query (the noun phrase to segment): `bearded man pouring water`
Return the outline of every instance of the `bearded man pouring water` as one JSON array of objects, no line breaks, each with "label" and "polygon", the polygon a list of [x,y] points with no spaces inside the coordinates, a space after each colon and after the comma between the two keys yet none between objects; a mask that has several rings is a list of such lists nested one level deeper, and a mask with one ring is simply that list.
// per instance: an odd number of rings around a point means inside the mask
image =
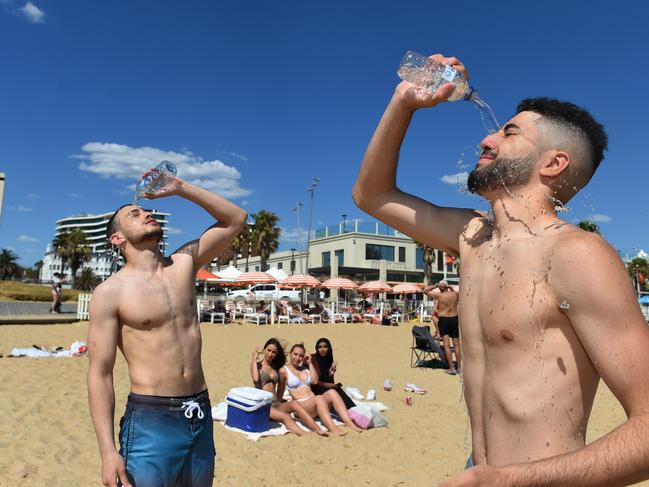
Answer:
[{"label": "bearded man pouring water", "polygon": [[[556,213],[557,202],[565,204],[590,181],[602,158],[608,142],[603,127],[586,111],[570,103],[544,98],[522,100],[514,117],[480,142],[481,154],[468,180],[469,190],[485,198],[491,206],[493,217],[472,209],[441,207],[402,191],[395,185],[399,150],[414,112],[447,101],[455,87],[446,83],[433,94],[404,80],[398,85],[366,151],[352,195],[359,208],[422,243],[461,258],[461,276],[459,318],[464,350],[463,375],[472,433],[472,453],[466,470],[442,486],[599,486],[626,485],[649,478],[649,390],[644,382],[649,374],[649,330],[639,308],[625,268],[617,254],[599,235],[585,232],[561,220]],[[628,421],[595,442],[585,446],[585,432],[600,377],[608,386],[627,412]],[[457,58],[431,55],[430,62],[447,64],[469,79],[464,66]]]}]

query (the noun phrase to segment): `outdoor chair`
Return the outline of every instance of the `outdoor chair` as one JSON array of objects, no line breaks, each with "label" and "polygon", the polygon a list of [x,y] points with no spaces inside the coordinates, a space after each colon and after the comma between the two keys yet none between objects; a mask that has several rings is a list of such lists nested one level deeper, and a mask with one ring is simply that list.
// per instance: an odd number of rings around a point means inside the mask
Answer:
[{"label": "outdoor chair", "polygon": [[308,320],[311,324],[315,324],[316,322],[321,323],[322,323],[322,318],[321,314],[316,314],[318,313],[314,314],[310,314]]},{"label": "outdoor chair", "polygon": [[249,322],[254,323],[258,325],[265,324],[269,323],[267,314],[261,313],[252,312],[250,313],[244,313],[244,324]]},{"label": "outdoor chair", "polygon": [[437,357],[443,364],[447,364],[444,352],[436,340],[431,334],[429,325],[420,326],[414,325],[412,329],[411,362],[411,368],[422,366],[427,361],[433,360]]},{"label": "outdoor chair", "polygon": [[209,313],[210,317],[210,323],[221,322],[219,323],[226,324],[226,313],[222,312],[211,312]]}]

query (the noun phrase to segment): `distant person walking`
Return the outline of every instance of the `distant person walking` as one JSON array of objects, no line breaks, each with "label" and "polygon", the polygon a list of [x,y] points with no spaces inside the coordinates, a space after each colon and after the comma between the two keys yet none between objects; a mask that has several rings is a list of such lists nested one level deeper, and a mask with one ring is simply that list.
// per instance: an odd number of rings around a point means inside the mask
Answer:
[{"label": "distant person walking", "polygon": [[[90,306],[88,391],[91,414],[101,454],[102,481],[105,486],[149,487],[174,485],[207,487],[212,485],[215,455],[211,406],[201,362],[201,335],[198,321],[194,284],[196,271],[222,253],[241,230],[247,218],[245,211],[221,197],[174,177],[161,191],[147,198],[177,195],[205,209],[217,222],[206,229],[198,239],[186,243],[168,257],[163,256],[159,244],[164,232],[149,210],[130,204],[120,207],[107,224],[107,235],[112,245],[118,248],[126,262],[124,267],[96,288]],[[120,451],[116,450],[114,442],[114,404],[113,370],[118,346],[126,359],[131,383],[126,410],[120,422]]]},{"label": "distant person walking", "polygon": [[54,273],[52,283],[52,288],[51,292],[52,298],[52,302],[50,312],[53,313],[60,313],[61,311],[62,280],[61,273]]}]

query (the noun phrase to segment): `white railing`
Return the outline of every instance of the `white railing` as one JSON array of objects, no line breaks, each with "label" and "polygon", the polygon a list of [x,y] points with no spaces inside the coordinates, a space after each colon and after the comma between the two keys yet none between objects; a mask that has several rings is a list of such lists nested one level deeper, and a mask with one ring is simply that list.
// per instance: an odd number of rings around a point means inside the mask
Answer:
[{"label": "white railing", "polygon": [[89,320],[89,305],[93,294],[85,294],[78,294],[77,309],[77,320]]}]

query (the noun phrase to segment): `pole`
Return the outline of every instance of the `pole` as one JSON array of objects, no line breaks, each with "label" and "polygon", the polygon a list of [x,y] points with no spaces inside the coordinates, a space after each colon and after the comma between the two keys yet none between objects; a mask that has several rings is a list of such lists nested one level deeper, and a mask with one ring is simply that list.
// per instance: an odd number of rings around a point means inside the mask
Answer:
[{"label": "pole", "polygon": [[314,177],[311,184],[311,187],[307,190],[310,194],[310,202],[308,224],[308,229],[307,240],[306,253],[307,251],[306,260],[306,273],[309,273],[310,242],[311,233],[312,229],[312,216],[315,190],[320,180],[318,177]]},{"label": "pole", "polygon": [[295,208],[292,209],[296,212],[297,223],[298,239],[298,248],[299,258],[300,274],[303,274],[302,253],[302,240],[301,236],[300,215],[300,208],[304,205],[298,201]]}]

